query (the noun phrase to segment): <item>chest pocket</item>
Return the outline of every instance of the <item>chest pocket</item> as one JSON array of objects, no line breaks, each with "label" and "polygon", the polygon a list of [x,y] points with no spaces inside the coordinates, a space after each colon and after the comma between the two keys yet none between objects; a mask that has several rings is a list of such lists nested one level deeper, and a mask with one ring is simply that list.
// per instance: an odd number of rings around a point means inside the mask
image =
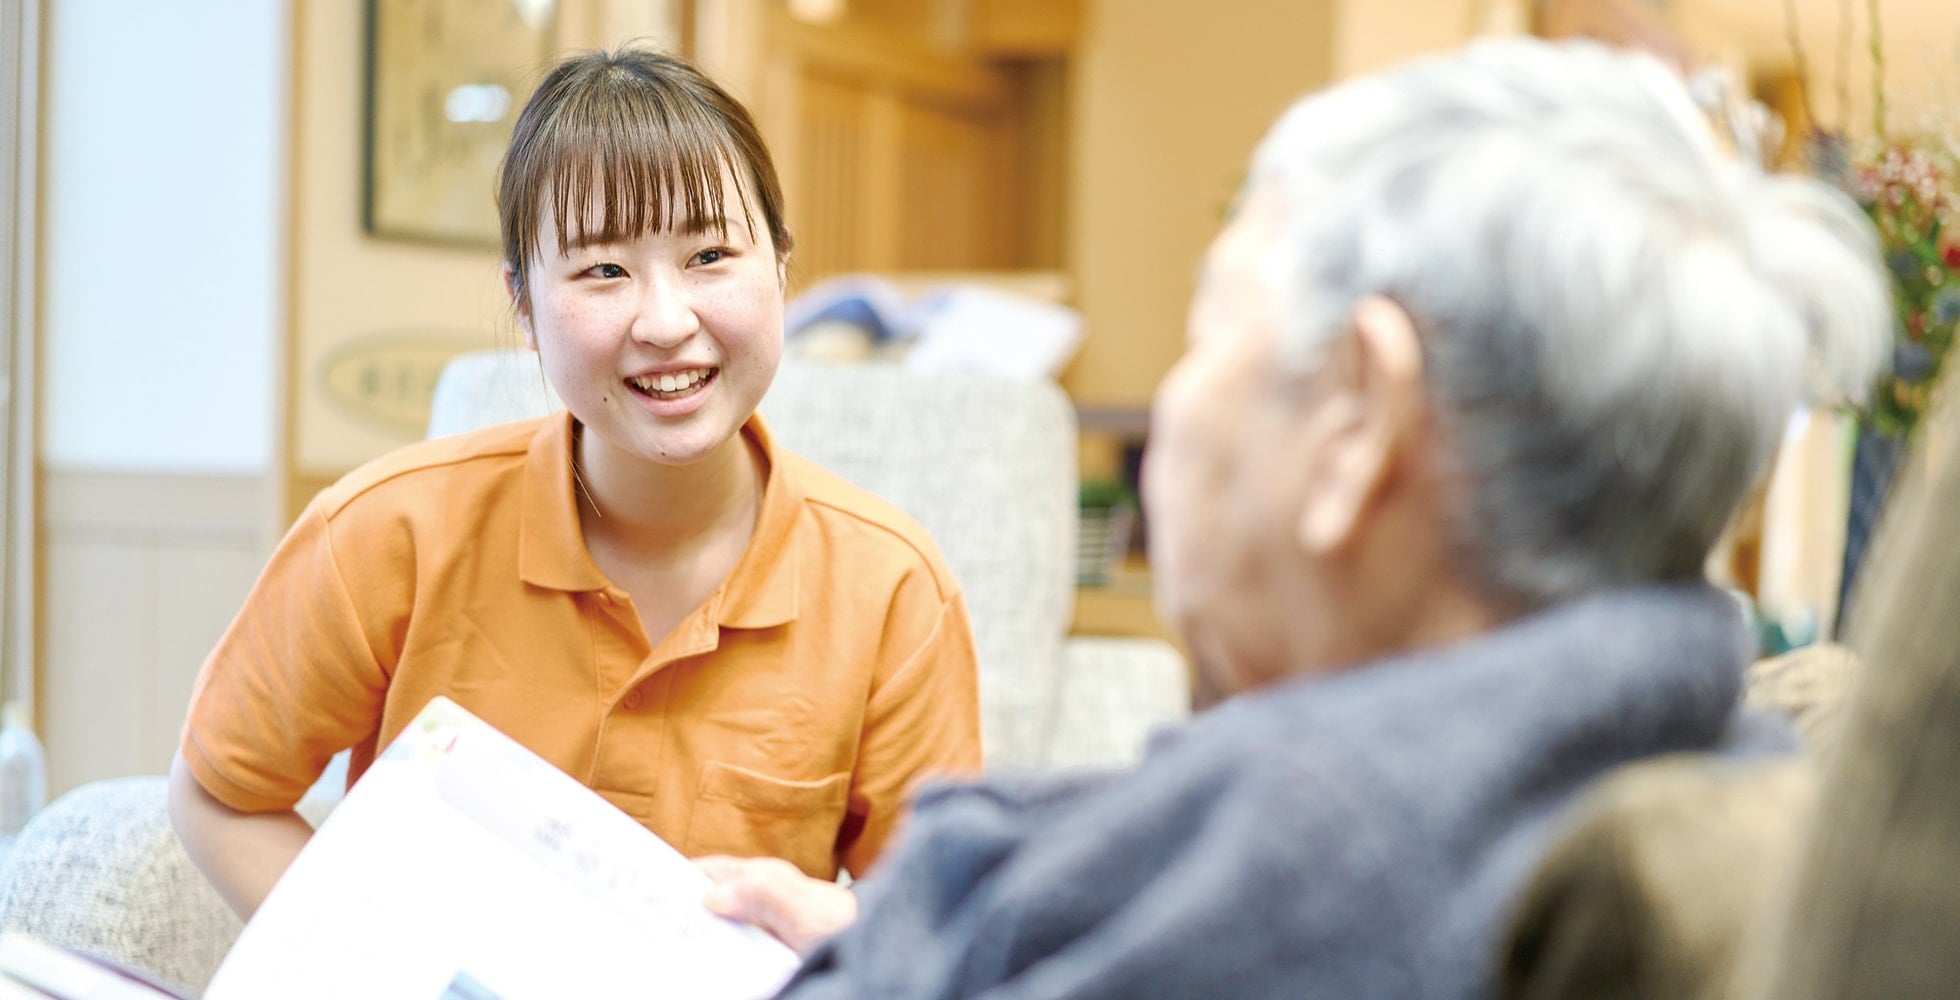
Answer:
[{"label": "chest pocket", "polygon": [[840,772],[812,781],[787,780],[721,762],[707,763],[689,825],[684,853],[691,857],[713,854],[779,857],[817,878],[832,878],[836,872],[835,844],[846,813],[850,772]]}]

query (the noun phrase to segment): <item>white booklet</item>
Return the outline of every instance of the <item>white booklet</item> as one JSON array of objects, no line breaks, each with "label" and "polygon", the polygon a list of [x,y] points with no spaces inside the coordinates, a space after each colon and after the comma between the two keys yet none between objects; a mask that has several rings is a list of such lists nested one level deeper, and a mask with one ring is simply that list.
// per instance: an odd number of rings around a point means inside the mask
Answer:
[{"label": "white booklet", "polygon": [[52,944],[18,931],[0,932],[0,1000],[183,1000],[182,996],[161,986],[144,975],[100,957]]},{"label": "white booklet", "polygon": [[444,697],[435,699],[392,743],[318,830],[245,929],[206,991],[205,1000],[360,997],[375,1000],[517,1000],[660,996],[747,1000],[772,995],[798,966],[794,953],[759,930],[714,917],[701,903],[711,880],[677,851],[588,788]]}]

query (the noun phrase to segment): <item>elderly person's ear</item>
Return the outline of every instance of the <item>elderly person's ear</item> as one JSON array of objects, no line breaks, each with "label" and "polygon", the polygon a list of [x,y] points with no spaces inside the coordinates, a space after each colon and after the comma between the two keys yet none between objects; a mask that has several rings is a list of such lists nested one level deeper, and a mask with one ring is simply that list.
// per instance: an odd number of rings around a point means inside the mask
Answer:
[{"label": "elderly person's ear", "polygon": [[1335,340],[1322,376],[1324,399],[1311,419],[1322,442],[1317,449],[1320,487],[1307,496],[1299,527],[1300,541],[1311,551],[1323,555],[1341,550],[1356,537],[1358,528],[1395,483],[1395,475],[1424,424],[1423,355],[1413,322],[1401,306],[1383,296],[1364,297],[1351,312],[1348,330]]}]

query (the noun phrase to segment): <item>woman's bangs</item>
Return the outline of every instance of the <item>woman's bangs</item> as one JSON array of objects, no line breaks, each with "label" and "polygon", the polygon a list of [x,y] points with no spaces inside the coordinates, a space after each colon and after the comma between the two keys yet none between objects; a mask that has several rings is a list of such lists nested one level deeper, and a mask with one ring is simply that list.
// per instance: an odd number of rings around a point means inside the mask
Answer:
[{"label": "woman's bangs", "polygon": [[652,101],[593,100],[571,109],[547,141],[541,157],[546,167],[540,183],[550,202],[561,256],[576,246],[631,241],[647,234],[666,231],[696,232],[714,230],[725,239],[728,220],[726,176],[752,234],[745,180],[729,136],[711,120],[656,98]]}]

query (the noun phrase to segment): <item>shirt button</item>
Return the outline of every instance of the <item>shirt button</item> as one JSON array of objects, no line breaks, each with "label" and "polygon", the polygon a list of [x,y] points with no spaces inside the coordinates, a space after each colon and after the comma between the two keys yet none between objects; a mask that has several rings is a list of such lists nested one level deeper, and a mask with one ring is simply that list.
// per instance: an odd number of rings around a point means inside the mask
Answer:
[{"label": "shirt button", "polygon": [[605,604],[612,604],[614,600],[610,592],[602,590],[598,592],[598,599]]},{"label": "shirt button", "polygon": [[634,688],[627,693],[622,702],[623,707],[630,711],[639,709],[644,701],[644,696],[640,688]]}]

